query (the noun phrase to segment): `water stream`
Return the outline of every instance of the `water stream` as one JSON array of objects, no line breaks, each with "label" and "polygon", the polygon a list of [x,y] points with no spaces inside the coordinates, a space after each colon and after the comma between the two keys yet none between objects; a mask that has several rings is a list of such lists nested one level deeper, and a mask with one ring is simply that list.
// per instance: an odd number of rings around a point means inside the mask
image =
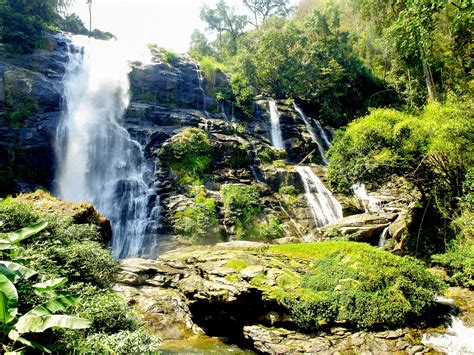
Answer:
[{"label": "water stream", "polygon": [[56,180],[57,194],[64,200],[77,202],[84,201],[90,202],[106,217],[111,221],[113,230],[112,248],[114,257],[123,258],[148,255],[157,229],[160,211],[159,200],[151,186],[151,175],[154,169],[145,162],[140,144],[132,139],[126,129],[120,124],[129,102],[129,86],[128,75],[130,68],[125,53],[115,41],[100,41],[80,36],[75,36],[71,47],[70,60],[64,80],[65,90],[64,98],[65,110],[57,132],[57,150],[58,166]]},{"label": "water stream", "polygon": [[330,145],[328,138],[319,122],[317,126],[318,128],[318,133],[314,128],[302,109],[295,103],[293,103],[294,109],[297,111],[304,122],[310,135],[315,143],[317,144],[320,155],[325,165],[328,165],[328,161],[325,154],[325,149],[321,140],[322,137],[328,148]]},{"label": "water stream", "polygon": [[271,123],[271,140],[274,147],[278,149],[285,149],[285,147],[283,141],[281,129],[280,124],[280,116],[276,103],[272,98],[268,101],[269,103]]}]

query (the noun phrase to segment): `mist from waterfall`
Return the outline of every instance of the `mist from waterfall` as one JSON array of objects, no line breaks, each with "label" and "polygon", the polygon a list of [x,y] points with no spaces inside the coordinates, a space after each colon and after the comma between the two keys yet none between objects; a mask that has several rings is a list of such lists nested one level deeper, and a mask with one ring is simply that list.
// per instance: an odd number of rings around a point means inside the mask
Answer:
[{"label": "mist from waterfall", "polygon": [[57,193],[62,199],[75,202],[86,201],[91,203],[106,217],[111,221],[113,231],[112,248],[114,257],[119,258],[148,255],[153,242],[152,236],[156,228],[159,214],[159,200],[151,186],[150,177],[154,169],[145,162],[141,147],[138,142],[132,140],[126,129],[121,126],[121,121],[129,102],[129,86],[128,75],[130,68],[125,53],[115,41],[100,41],[76,35],[71,46],[69,66],[64,79],[65,90],[64,97],[65,108],[62,120],[57,132],[57,150],[58,166],[56,180]]},{"label": "mist from waterfall", "polygon": [[317,144],[320,155],[325,165],[328,165],[328,161],[325,154],[325,149],[321,141],[320,136],[324,139],[328,147],[330,146],[329,141],[325,133],[320,124],[318,126],[319,132],[317,133],[314,128],[311,124],[303,110],[295,103],[293,103],[294,109],[297,111],[304,122],[310,135],[315,143]]},{"label": "mist from waterfall", "polygon": [[274,147],[278,149],[285,149],[283,141],[280,123],[280,115],[276,103],[273,99],[269,99],[269,104],[271,123],[271,140]]}]

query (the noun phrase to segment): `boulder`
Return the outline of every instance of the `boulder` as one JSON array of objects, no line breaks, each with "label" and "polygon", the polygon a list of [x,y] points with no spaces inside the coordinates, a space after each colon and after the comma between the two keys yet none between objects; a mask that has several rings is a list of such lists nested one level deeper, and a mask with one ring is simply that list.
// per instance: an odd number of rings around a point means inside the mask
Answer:
[{"label": "boulder", "polygon": [[350,240],[373,242],[375,238],[377,238],[384,229],[389,226],[391,222],[397,218],[396,214],[380,212],[382,213],[368,213],[349,216],[341,219],[322,228],[322,232],[327,233],[336,230],[349,237]]}]

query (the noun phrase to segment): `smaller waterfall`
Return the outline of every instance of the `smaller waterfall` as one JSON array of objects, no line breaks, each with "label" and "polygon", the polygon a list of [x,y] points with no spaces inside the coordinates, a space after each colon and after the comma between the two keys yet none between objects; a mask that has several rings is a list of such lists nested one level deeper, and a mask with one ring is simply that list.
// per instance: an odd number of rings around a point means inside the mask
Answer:
[{"label": "smaller waterfall", "polygon": [[389,230],[389,226],[387,226],[382,232],[380,236],[379,242],[378,243],[378,247],[382,249],[387,243],[387,238]]},{"label": "smaller waterfall", "polygon": [[315,143],[317,144],[320,155],[325,165],[329,163],[325,155],[325,149],[321,141],[320,137],[322,137],[328,148],[330,145],[329,141],[323,129],[317,120],[318,133],[317,133],[305,114],[301,108],[295,103],[293,103],[294,109],[297,111],[304,122],[310,135]]},{"label": "smaller waterfall", "polygon": [[364,207],[365,211],[365,213],[374,212],[380,212],[382,208],[381,201],[375,198],[368,195],[366,188],[364,184],[356,184],[352,186],[352,189],[355,195],[362,203]]},{"label": "smaller waterfall", "polygon": [[285,149],[285,147],[283,141],[281,129],[280,124],[280,117],[276,103],[273,99],[271,99],[267,102],[269,102],[270,113],[271,119],[271,140],[274,147],[278,149]]},{"label": "smaller waterfall", "polygon": [[234,121],[232,122],[236,121],[235,112],[235,107],[234,102],[232,102],[231,107],[231,121]]},{"label": "smaller waterfall", "polygon": [[322,227],[343,217],[342,207],[338,201],[334,197],[331,192],[327,189],[309,166],[297,166],[296,170],[300,175],[304,184],[305,194],[317,227]]},{"label": "smaller waterfall", "polygon": [[199,88],[202,94],[202,108],[203,110],[206,114],[207,116],[206,96],[203,84],[204,84],[204,78],[202,73],[204,73],[200,69],[197,63],[195,63],[195,66],[198,80],[199,84]]}]

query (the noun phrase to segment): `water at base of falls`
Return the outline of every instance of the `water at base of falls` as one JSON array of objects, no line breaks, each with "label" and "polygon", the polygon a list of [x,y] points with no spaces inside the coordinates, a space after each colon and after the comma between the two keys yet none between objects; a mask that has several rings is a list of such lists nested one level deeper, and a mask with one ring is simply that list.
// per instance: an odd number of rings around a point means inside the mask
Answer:
[{"label": "water at base of falls", "polygon": [[307,200],[317,227],[321,227],[331,223],[343,217],[342,208],[341,204],[337,201],[330,191],[327,189],[309,166],[297,166],[296,170],[301,176],[304,186]]},{"label": "water at base of falls", "polygon": [[120,122],[129,103],[129,87],[128,74],[130,70],[126,57],[115,41],[100,41],[76,35],[71,46],[70,61],[64,80],[65,88],[64,100],[66,109],[57,132],[57,147],[58,169],[56,178],[58,195],[64,200],[77,202],[86,201],[91,203],[106,217],[111,221],[113,231],[112,248],[114,257],[119,258],[149,255],[160,214],[159,199],[152,188],[151,175],[154,169],[145,162],[141,146],[131,138],[126,129],[121,126]]},{"label": "water at base of falls", "polygon": [[269,103],[271,123],[271,138],[272,144],[275,148],[280,149],[285,149],[285,147],[283,141],[281,129],[280,124],[280,117],[276,103],[272,98],[268,101]]}]

